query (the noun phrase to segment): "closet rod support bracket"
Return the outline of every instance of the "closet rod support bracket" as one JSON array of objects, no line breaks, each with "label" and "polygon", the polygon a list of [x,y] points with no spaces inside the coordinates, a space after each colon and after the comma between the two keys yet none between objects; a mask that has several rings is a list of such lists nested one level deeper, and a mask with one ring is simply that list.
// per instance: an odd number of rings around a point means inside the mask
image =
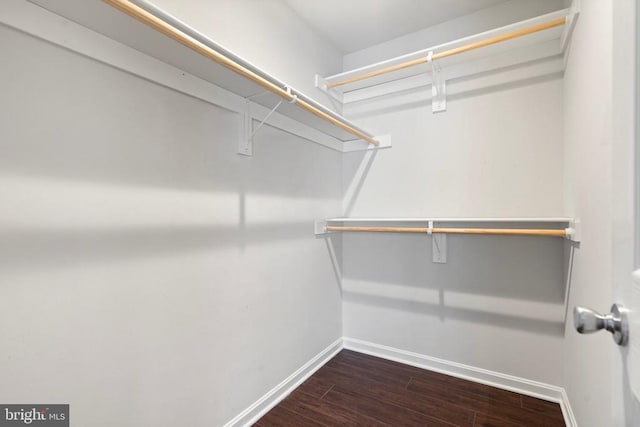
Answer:
[{"label": "closet rod support bracket", "polygon": [[314,223],[314,233],[317,237],[318,236],[328,235],[329,233],[327,230],[328,221],[324,220],[315,220]]},{"label": "closet rod support bracket", "polygon": [[241,155],[248,156],[252,156],[253,141],[252,128],[252,124],[253,118],[251,114],[250,107],[250,101],[246,100],[244,111],[240,113],[241,115],[242,129],[240,133],[240,138],[238,142],[238,148],[237,153]]},{"label": "closet rod support bracket", "polygon": [[433,61],[433,51],[429,51],[426,59],[427,63],[431,65],[432,103],[432,111],[433,113],[446,111],[446,82],[441,68],[437,61]]},{"label": "closet rod support bracket", "polygon": [[[242,117],[243,125],[241,140],[239,144],[238,153],[247,156],[252,156],[253,139],[257,132],[266,124],[268,119],[272,116],[284,101],[282,99],[269,111],[255,128],[253,128],[253,118],[250,107],[251,102],[249,98],[245,98],[245,110],[241,113]],[[287,86],[286,91],[293,97],[287,102],[294,104],[297,102],[298,98],[297,94],[293,94],[290,88]]]},{"label": "closet rod support bracket", "polygon": [[330,90],[328,84],[328,82],[321,76],[317,74],[316,73],[314,82],[316,87],[327,94]]},{"label": "closet rod support bracket", "polygon": [[335,88],[330,88],[329,83],[326,79],[316,73],[314,83],[317,88],[328,95],[329,97],[338,102],[341,106],[344,102],[343,98],[342,93]]},{"label": "closet rod support bracket", "polygon": [[565,229],[566,233],[566,239],[576,243],[579,243],[581,240],[581,223],[579,219],[575,219],[569,223],[569,227]]},{"label": "closet rod support bracket", "polygon": [[562,52],[566,52],[569,43],[575,27],[578,18],[580,13],[580,0],[572,0],[568,15],[566,18],[566,23],[563,29],[561,37],[561,44]]}]

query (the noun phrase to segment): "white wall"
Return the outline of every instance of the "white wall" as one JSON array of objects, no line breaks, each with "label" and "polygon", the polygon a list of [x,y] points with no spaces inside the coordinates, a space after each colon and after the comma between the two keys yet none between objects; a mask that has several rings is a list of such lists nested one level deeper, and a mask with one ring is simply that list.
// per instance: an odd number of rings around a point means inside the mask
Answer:
[{"label": "white wall", "polygon": [[[340,214],[341,207],[341,154],[266,127],[257,134],[253,158],[235,154],[240,126],[239,116],[7,28],[0,25],[1,81],[5,82],[0,103],[0,323],[0,401],[7,403],[70,403],[72,425],[109,426],[223,425],[341,336],[341,305],[339,285],[324,241],[313,236],[313,219]],[[322,64],[327,59],[319,53],[316,62]]]},{"label": "white wall", "polygon": [[[580,17],[573,36],[565,76],[565,161],[566,213],[580,217],[583,225],[583,237],[579,249],[573,250],[573,265],[571,279],[570,307],[577,305],[589,307],[606,313],[613,299],[610,283],[612,272],[611,255],[612,251],[611,172],[612,150],[611,146],[612,56],[612,1],[582,0]],[[564,384],[579,425],[584,427],[611,425],[612,389],[610,368],[614,349],[609,334],[595,334],[591,336],[582,336],[576,333],[572,322],[567,322],[564,357],[565,373]]]},{"label": "white wall", "polygon": [[[347,234],[343,237],[344,336],[560,386],[562,379],[563,302],[564,291],[563,240],[537,238],[448,236],[448,264],[432,264],[431,259],[431,239],[426,236]],[[361,118],[363,126],[374,123],[393,136],[393,148],[373,154],[349,154],[344,157],[345,214],[354,217],[563,217],[563,87],[560,75],[550,76],[468,93],[448,99],[447,112],[433,115],[429,101]],[[366,55],[394,54],[392,49],[383,45],[367,50]],[[450,24],[452,32],[460,23],[456,21]]]}]

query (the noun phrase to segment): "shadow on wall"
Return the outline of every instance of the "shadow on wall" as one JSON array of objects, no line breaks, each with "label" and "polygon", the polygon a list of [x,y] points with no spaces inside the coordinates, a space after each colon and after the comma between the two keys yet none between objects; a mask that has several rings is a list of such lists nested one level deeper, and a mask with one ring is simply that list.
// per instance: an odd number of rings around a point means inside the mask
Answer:
[{"label": "shadow on wall", "polygon": [[[239,115],[124,72],[8,28],[0,28],[0,50],[18,58],[8,62],[0,70],[0,79],[13,82],[2,93],[6,107],[0,117],[0,169],[3,173],[125,186],[209,192],[237,192],[241,185],[250,194],[262,193],[289,196],[292,189],[303,187],[307,197],[332,198],[336,196],[334,188],[327,184],[326,160],[340,163],[339,153],[305,142],[284,133],[264,128],[257,133],[254,158],[236,155],[242,124]],[[308,177],[316,172],[318,179]]]},{"label": "shadow on wall", "polygon": [[[373,233],[343,233],[343,249],[347,255],[342,262],[344,303],[383,308],[400,313],[420,313],[438,317],[442,323],[449,318],[557,336],[564,334],[565,304],[570,265],[564,258],[564,240],[555,238],[499,236],[468,236],[448,235],[447,264],[432,263],[431,237],[420,235]],[[344,156],[343,183],[345,214],[350,217],[378,152],[351,153]],[[463,95],[468,96],[558,78],[554,75],[529,81],[495,87]],[[393,211],[385,206],[383,194],[373,196],[377,202],[368,201],[378,212]],[[386,191],[394,187],[384,182]],[[393,182],[394,177],[390,175],[386,179]]]},{"label": "shadow on wall", "polygon": [[100,264],[176,255],[184,255],[198,252],[215,256],[217,251],[234,249],[241,251],[247,246],[253,246],[272,242],[303,239],[312,232],[308,222],[298,223],[250,225],[243,228],[236,226],[187,226],[169,226],[148,227],[77,229],[71,228],[43,229],[33,228],[6,230],[0,229],[0,269],[5,277],[9,275],[36,271],[40,274],[57,270],[62,270],[80,265]]},{"label": "shadow on wall", "polygon": [[324,239],[332,266],[336,283],[342,296],[344,295],[342,286],[343,268],[343,262],[342,239],[340,234],[333,234],[328,236],[319,236],[318,239]]},{"label": "shadow on wall", "polygon": [[344,248],[349,254],[345,261],[343,287],[345,302],[432,315],[444,320],[451,318],[561,336],[564,332],[566,282],[564,278],[570,277],[570,264],[564,261],[565,240],[543,237],[475,236],[448,235],[447,264],[436,264],[431,261],[431,238],[425,235],[408,235],[356,233],[343,235]]},{"label": "shadow on wall", "polygon": [[447,264],[432,263],[432,248],[431,237],[423,235],[351,233],[343,236],[345,249],[350,253],[344,268],[345,279],[370,283],[394,284],[421,289],[444,289],[449,291],[549,303],[560,303],[564,300],[563,263],[564,239],[539,237],[447,235]]},{"label": "shadow on wall", "polygon": [[344,197],[343,206],[344,216],[349,217],[353,210],[365,182],[377,155],[378,150],[349,153],[344,155],[343,180],[343,191]]},{"label": "shadow on wall", "polygon": [[438,317],[442,321],[453,319],[474,324],[487,324],[503,328],[507,328],[548,335],[559,336],[564,335],[564,322],[555,317],[550,319],[538,319],[511,314],[505,314],[489,311],[490,309],[479,304],[477,308],[462,308],[449,306],[447,302],[447,291],[440,291],[441,302],[432,303],[428,302],[384,297],[362,293],[353,293],[345,290],[344,297],[351,303],[370,306],[375,306],[394,310]]},{"label": "shadow on wall", "polygon": [[236,154],[241,125],[240,116],[12,30],[0,27],[0,49],[16,58],[0,68],[0,79],[12,82],[2,94],[6,107],[0,117],[0,196],[4,202],[0,215],[0,269],[4,274],[57,269],[78,265],[186,253],[214,251],[227,248],[243,250],[248,246],[306,238],[313,244],[313,219],[336,214],[341,210],[341,154],[266,126],[256,134],[253,158]]}]

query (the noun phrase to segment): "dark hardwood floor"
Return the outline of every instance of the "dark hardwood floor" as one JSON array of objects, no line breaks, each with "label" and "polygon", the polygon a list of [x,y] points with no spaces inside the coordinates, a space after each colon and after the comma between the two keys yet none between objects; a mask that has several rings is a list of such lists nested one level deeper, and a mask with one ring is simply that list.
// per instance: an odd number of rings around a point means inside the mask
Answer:
[{"label": "dark hardwood floor", "polygon": [[559,405],[538,399],[429,371],[350,351],[343,350],[254,425],[259,427],[282,426],[333,426],[340,425],[363,426],[451,426],[471,427],[480,426],[510,427],[523,426],[544,427],[565,426]]}]

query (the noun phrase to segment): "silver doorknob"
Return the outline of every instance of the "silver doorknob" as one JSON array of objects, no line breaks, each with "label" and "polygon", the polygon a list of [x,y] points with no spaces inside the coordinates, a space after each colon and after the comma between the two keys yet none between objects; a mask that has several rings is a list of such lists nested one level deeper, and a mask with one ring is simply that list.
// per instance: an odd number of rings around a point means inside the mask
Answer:
[{"label": "silver doorknob", "polygon": [[628,340],[629,330],[627,316],[624,307],[618,304],[613,304],[611,308],[611,313],[605,315],[601,315],[590,309],[582,307],[574,307],[573,316],[574,314],[574,324],[577,331],[582,334],[592,333],[604,329],[612,333],[614,341],[619,345],[624,346]]}]

